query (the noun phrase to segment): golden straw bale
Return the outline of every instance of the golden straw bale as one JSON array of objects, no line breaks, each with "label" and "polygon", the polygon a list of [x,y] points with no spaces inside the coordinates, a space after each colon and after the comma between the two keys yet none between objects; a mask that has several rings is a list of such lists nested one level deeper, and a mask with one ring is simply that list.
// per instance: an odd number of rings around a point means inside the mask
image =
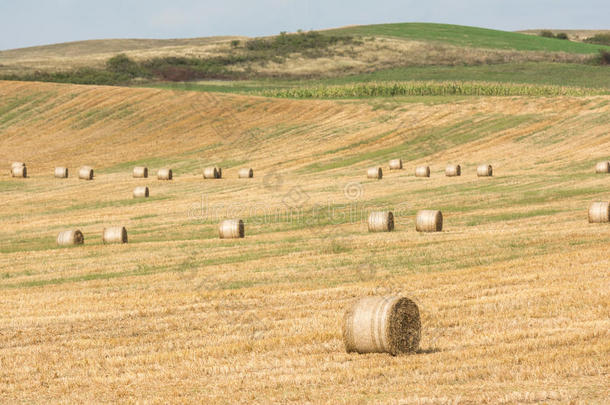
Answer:
[{"label": "golden straw bale", "polygon": [[347,352],[366,353],[387,353],[394,355],[418,351],[421,334],[421,324],[419,310],[416,304],[409,298],[394,296],[386,297],[364,297],[357,302],[344,314],[343,333],[344,346]]},{"label": "golden straw bale", "polygon": [[588,217],[589,223],[606,223],[610,222],[610,202],[594,202],[589,206]]},{"label": "golden straw bale", "polygon": [[221,222],[219,226],[219,236],[221,239],[238,238],[244,238],[245,234],[244,223],[241,219],[228,219]]},{"label": "golden straw bale", "polygon": [[380,167],[372,167],[367,170],[367,177],[373,179],[382,179],[383,175],[382,168]]},{"label": "golden straw bale", "polygon": [[448,165],[445,170],[445,173],[447,177],[450,177],[461,176],[461,167],[458,163],[458,165]]},{"label": "golden straw bale", "polygon": [[158,180],[172,180],[173,178],[173,173],[172,169],[168,168],[162,168],[158,170],[157,175]]},{"label": "golden straw bale", "polygon": [[368,218],[368,232],[389,232],[394,230],[394,217],[392,212],[388,211],[378,211],[374,212],[371,212]]},{"label": "golden straw bale", "polygon": [[133,177],[136,178],[148,178],[148,168],[146,167],[138,166],[133,168]]},{"label": "golden straw bale", "polygon": [[102,239],[104,244],[117,243],[121,244],[128,243],[127,231],[125,227],[110,227],[108,228],[104,228],[103,233],[103,237]]},{"label": "golden straw bale", "polygon": [[78,175],[79,179],[86,180],[93,180],[94,176],[94,169],[88,166],[83,166],[78,170]]},{"label": "golden straw bale", "polygon": [[135,188],[133,192],[133,198],[148,198],[149,196],[149,188],[146,186],[139,186]]},{"label": "golden straw bale", "polygon": [[430,175],[431,171],[429,166],[419,166],[416,168],[415,175],[417,177],[430,177]]},{"label": "golden straw bale", "polygon": [[422,210],[417,213],[416,218],[416,230],[419,232],[438,232],[442,231],[443,223],[443,217],[441,211],[433,210]]},{"label": "golden straw bale", "polygon": [[80,245],[84,243],[84,236],[80,230],[67,230],[59,233],[57,237],[57,244],[61,246]]},{"label": "golden straw bale", "polygon": [[399,170],[403,169],[403,163],[401,159],[392,159],[394,160],[390,160],[389,165],[390,170]]}]

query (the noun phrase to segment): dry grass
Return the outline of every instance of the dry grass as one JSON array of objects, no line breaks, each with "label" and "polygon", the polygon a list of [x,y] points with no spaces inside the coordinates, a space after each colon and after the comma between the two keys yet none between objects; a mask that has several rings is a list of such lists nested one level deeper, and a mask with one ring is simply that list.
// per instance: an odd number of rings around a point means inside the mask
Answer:
[{"label": "dry grass", "polygon": [[[610,97],[496,98],[345,101],[302,101],[170,91],[0,82],[0,160],[8,167],[13,160],[27,161],[30,179],[11,179],[7,170],[0,170],[1,219],[0,242],[0,402],[225,402],[548,403],[603,403],[607,400],[610,351],[610,261],[607,254],[610,232],[608,224],[587,224],[588,203],[607,199],[607,178],[594,174],[594,163],[608,159]],[[347,308],[363,295],[402,295],[413,299],[421,310],[421,352],[407,356],[345,354],[341,335],[342,316]],[[366,221],[327,220],[326,209],[312,215],[314,204],[325,206],[333,204],[363,204],[396,213],[396,232],[368,234]],[[133,200],[129,194],[140,180],[131,177],[134,165],[175,168],[174,182],[155,181],[153,198]],[[199,219],[201,204],[244,219],[249,232],[245,240],[218,240],[216,219]],[[444,211],[444,232],[421,235],[414,230],[415,211],[429,206]],[[290,203],[315,218],[314,222],[259,221],[263,209],[284,209]],[[85,163],[96,167],[95,182],[53,179],[52,168],[60,164],[74,169]],[[388,172],[382,181],[364,179],[365,168],[401,157],[407,170]],[[129,245],[101,245],[101,229],[121,223],[129,230]],[[56,248],[57,232],[78,227],[87,236],[84,247]],[[203,182],[200,170],[213,164],[221,165],[228,175],[216,182]],[[479,162],[490,162],[498,174],[483,181],[475,176]],[[414,166],[430,163],[433,177],[423,182],[412,175]],[[442,173],[449,162],[462,163],[462,177],[448,178]],[[255,167],[258,175],[247,183],[236,178],[239,167]],[[242,212],[246,207],[258,207],[258,212]],[[229,201],[243,208],[227,207]]]},{"label": "dry grass", "polygon": [[[266,61],[244,63],[231,66],[232,70],[260,76],[308,77],[312,76],[337,77],[350,73],[362,73],[398,67],[437,65],[470,65],[543,61],[582,63],[591,55],[562,53],[500,50],[472,48],[396,38],[371,38],[356,44],[343,44],[332,46],[326,54],[315,58],[298,53],[290,55],[281,62]],[[6,51],[0,51],[0,74],[17,74],[36,71],[61,71],[74,68],[89,67],[102,68],[108,59],[121,52],[135,60],[145,60],[157,57],[214,57],[244,52],[231,46],[232,36],[206,39],[156,41],[152,40],[127,40],[89,41],[72,44],[63,44]]]}]

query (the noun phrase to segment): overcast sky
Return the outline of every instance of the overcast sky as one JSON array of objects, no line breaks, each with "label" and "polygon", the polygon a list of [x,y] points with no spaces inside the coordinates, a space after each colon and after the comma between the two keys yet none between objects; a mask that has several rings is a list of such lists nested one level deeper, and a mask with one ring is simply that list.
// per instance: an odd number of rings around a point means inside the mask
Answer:
[{"label": "overcast sky", "polygon": [[394,22],[435,22],[477,26],[507,30],[535,28],[590,29],[610,29],[610,0],[367,0],[179,0],[0,0],[0,50],[37,45],[91,39],[116,38],[175,38],[229,35],[262,36],[287,31],[317,29],[349,25]]}]

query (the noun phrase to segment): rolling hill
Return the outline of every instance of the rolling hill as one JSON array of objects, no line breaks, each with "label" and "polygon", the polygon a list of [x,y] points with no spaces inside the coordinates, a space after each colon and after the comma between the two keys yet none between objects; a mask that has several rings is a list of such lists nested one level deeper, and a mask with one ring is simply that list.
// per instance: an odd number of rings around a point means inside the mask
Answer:
[{"label": "rolling hill", "polygon": [[[11,179],[5,169],[0,174],[0,193],[3,203],[0,236],[0,289],[3,295],[0,322],[0,402],[151,402],[167,400],[195,403],[267,401],[289,403],[345,401],[447,403],[457,399],[466,403],[565,402],[603,403],[607,396],[608,354],[608,247],[610,232],[607,224],[587,224],[588,203],[608,199],[608,177],[592,173],[596,161],[610,159],[610,97],[457,97],[379,98],[359,100],[285,100],[243,95],[151,89],[0,81],[0,159],[7,168],[11,161],[26,161],[31,175],[26,179]],[[345,354],[341,336],[342,313],[358,296],[403,294],[418,303],[422,319],[421,351],[409,356]],[[419,234],[413,229],[416,210],[441,209],[446,219],[443,233]],[[368,234],[365,217],[374,209],[395,211],[396,232]],[[218,220],[236,216],[246,220],[246,239],[218,240]],[[85,246],[59,249],[54,242],[58,231],[77,227],[85,233]],[[130,238],[127,245],[102,245],[101,230],[110,225],[126,225]],[[74,170],[85,163],[96,168],[94,181],[78,181]],[[223,167],[222,180],[202,180],[202,168],[213,165]],[[153,174],[161,167],[172,167],[177,177],[171,182],[157,181]],[[448,179],[442,171],[447,163],[462,163],[463,176]],[[494,165],[494,178],[477,178],[474,169],[483,162]],[[379,164],[385,170],[382,181],[365,179],[365,169]],[[130,172],[135,165],[149,165],[151,179],[133,179]],[[150,199],[131,199],[133,187],[145,184],[151,187]],[[413,169],[419,164],[431,164],[432,178],[414,178]],[[403,158],[405,171],[386,171],[389,158]],[[70,179],[53,179],[54,166],[69,166]],[[237,168],[253,167],[254,179],[237,179]]]}]

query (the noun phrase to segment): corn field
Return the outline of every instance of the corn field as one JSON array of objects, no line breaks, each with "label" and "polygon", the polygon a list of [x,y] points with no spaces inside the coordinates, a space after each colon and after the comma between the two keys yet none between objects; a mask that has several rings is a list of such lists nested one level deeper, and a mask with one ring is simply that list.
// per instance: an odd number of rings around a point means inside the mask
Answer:
[{"label": "corn field", "polygon": [[261,91],[257,94],[268,97],[291,98],[350,98],[373,97],[416,96],[450,96],[454,95],[473,96],[583,96],[604,94],[604,91],[575,87],[499,83],[487,82],[433,82],[429,81],[423,82],[414,81],[410,82],[381,82],[359,83],[343,85],[304,87],[285,89],[269,89]]}]

